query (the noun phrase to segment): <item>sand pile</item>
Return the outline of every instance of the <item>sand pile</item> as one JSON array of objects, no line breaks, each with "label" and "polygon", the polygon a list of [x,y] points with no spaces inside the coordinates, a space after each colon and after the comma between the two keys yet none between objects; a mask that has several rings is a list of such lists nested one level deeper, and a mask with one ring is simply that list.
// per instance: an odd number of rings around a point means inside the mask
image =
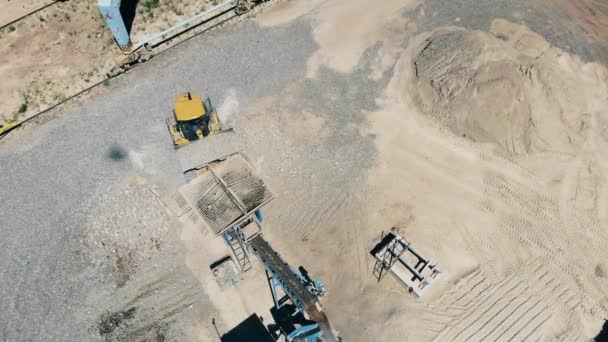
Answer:
[{"label": "sand pile", "polygon": [[606,108],[606,75],[598,66],[587,64],[550,46],[541,36],[505,21],[495,20],[490,33],[452,29],[446,29],[433,32],[419,47],[413,61],[418,84],[414,89],[414,97],[423,112],[436,118],[455,134],[477,142],[489,142],[497,144],[510,152],[518,154],[530,152],[551,150],[572,151],[583,142],[593,117],[599,115],[600,108]]},{"label": "sand pile", "polygon": [[[341,302],[353,302],[350,312],[374,311],[373,325],[358,333],[370,340],[458,341],[549,340],[584,341],[596,336],[608,312],[606,261],[608,190],[606,178],[608,142],[606,70],[603,66],[585,62],[554,47],[526,27],[496,20],[490,32],[467,31],[452,27],[418,34],[400,56],[384,95],[377,100],[382,109],[369,115],[378,155],[366,185],[367,224],[357,230],[359,240],[366,241],[375,227],[399,226],[418,251],[438,261],[443,276],[420,301],[396,296],[399,284],[384,281],[365,288],[365,296],[344,287],[338,296]],[[373,305],[357,302],[358,297],[373,298]]]}]

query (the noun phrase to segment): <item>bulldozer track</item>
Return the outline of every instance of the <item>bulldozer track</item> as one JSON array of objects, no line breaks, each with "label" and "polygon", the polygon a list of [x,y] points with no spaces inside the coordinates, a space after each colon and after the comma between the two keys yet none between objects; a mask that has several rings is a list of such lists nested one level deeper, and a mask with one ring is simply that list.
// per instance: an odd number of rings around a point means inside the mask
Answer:
[{"label": "bulldozer track", "polygon": [[461,316],[448,325],[441,333],[436,336],[435,341],[531,341],[541,337],[543,325],[553,316],[553,309],[558,306],[565,310],[572,310],[580,304],[574,292],[567,286],[556,278],[538,261],[534,261],[521,268],[517,272],[497,283],[488,282],[480,271],[476,271],[458,283],[458,290],[449,294],[441,301],[447,305],[456,305],[465,309]]}]

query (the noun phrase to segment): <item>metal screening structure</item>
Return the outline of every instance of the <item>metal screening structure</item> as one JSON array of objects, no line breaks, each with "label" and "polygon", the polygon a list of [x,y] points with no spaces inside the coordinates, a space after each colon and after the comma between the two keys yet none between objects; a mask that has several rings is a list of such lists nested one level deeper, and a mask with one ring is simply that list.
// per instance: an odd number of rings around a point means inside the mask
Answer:
[{"label": "metal screening structure", "polygon": [[250,216],[258,209],[273,199],[273,195],[263,181],[255,172],[250,163],[240,154],[235,154],[220,162],[209,164],[193,181],[179,188],[177,203],[189,217],[190,221],[218,235],[228,228],[240,223]]}]

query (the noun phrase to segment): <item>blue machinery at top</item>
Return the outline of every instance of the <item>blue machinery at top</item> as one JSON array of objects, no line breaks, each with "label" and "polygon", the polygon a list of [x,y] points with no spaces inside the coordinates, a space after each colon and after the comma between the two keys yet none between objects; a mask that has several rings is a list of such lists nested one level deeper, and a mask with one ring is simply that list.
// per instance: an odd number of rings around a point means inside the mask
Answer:
[{"label": "blue machinery at top", "polygon": [[98,7],[103,17],[110,29],[117,43],[123,52],[128,54],[137,50],[143,46],[147,46],[155,41],[162,41],[178,35],[193,26],[234,9],[237,15],[243,14],[251,9],[254,3],[260,0],[227,0],[173,26],[167,29],[147,37],[140,41],[133,43],[131,40],[130,34],[120,9],[121,5],[121,0],[98,0]]}]

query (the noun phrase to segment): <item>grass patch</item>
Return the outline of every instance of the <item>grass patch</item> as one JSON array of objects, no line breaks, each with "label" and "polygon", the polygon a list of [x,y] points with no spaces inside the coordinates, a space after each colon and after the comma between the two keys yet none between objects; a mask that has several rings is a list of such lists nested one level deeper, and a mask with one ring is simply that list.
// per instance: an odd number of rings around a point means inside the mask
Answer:
[{"label": "grass patch", "polygon": [[151,10],[159,7],[160,5],[160,0],[147,0],[143,2],[143,5],[146,10],[151,11]]},{"label": "grass patch", "polygon": [[29,99],[27,95],[25,96],[23,96],[23,101],[19,107],[18,112],[18,114],[22,114],[26,112],[28,108],[29,103]]}]

